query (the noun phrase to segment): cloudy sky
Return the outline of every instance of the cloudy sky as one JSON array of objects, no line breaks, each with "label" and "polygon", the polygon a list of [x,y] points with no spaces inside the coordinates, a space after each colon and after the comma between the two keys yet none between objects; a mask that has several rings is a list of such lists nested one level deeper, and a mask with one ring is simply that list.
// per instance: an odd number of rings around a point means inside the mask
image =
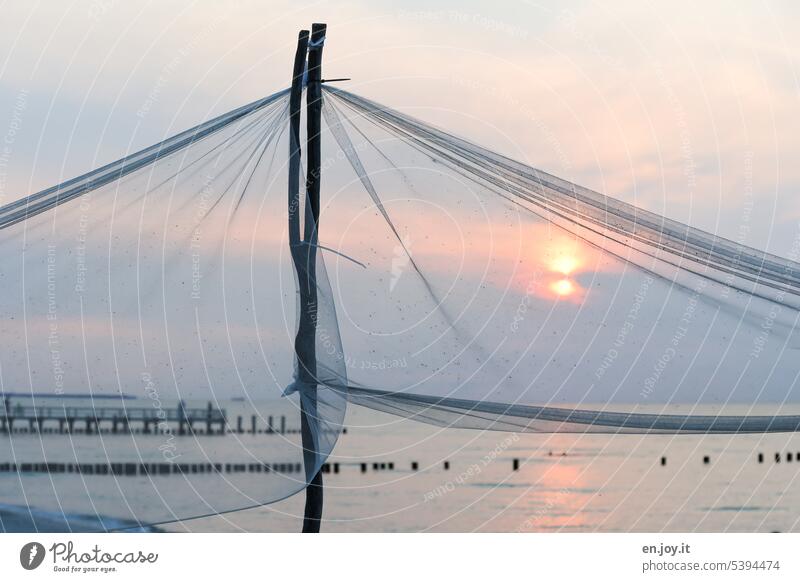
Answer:
[{"label": "cloudy sky", "polygon": [[667,5],[637,2],[498,2],[403,2],[296,2],[266,1],[124,2],[112,0],[83,0],[72,2],[5,3],[0,31],[0,135],[4,147],[0,161],[0,198],[6,202],[87,170],[243,103],[287,86],[296,31],[316,20],[329,23],[325,74],[353,77],[347,88],[406,111],[568,179],[725,236],[786,255],[799,231],[800,207],[795,194],[800,178],[796,157],[800,126],[797,115],[798,45],[794,33],[798,10],[788,2],[755,2],[747,4],[680,2]]}]

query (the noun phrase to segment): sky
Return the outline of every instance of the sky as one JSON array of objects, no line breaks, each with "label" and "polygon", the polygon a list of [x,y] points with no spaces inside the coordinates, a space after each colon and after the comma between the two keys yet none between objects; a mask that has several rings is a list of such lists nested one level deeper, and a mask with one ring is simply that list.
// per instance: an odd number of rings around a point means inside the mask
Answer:
[{"label": "sky", "polygon": [[[353,78],[342,86],[568,180],[747,245],[788,257],[800,237],[800,204],[795,193],[800,180],[796,154],[800,134],[797,116],[798,44],[793,34],[798,15],[791,3],[752,3],[736,8],[727,3],[560,2],[355,2],[132,2],[87,0],[3,5],[0,42],[0,203],[5,203],[100,166],[245,103],[276,92],[288,84],[297,31],[318,20],[328,23],[323,76]],[[559,277],[545,289],[548,295],[575,295],[574,282]],[[565,275],[573,268],[561,263],[554,270]]]},{"label": "sky", "polygon": [[725,2],[676,2],[667,6],[646,2],[375,2],[129,2],[94,0],[5,3],[0,32],[0,135],[5,147],[0,165],[0,199],[6,202],[78,174],[217,114],[286,86],[297,30],[316,20],[330,25],[324,63],[327,76],[354,78],[345,87],[410,113],[564,178],[730,238],[786,256],[799,233],[800,206],[795,195],[800,176],[795,154],[800,134],[796,108],[798,89],[798,44],[793,35],[798,11],[790,2],[753,2],[735,6]]}]

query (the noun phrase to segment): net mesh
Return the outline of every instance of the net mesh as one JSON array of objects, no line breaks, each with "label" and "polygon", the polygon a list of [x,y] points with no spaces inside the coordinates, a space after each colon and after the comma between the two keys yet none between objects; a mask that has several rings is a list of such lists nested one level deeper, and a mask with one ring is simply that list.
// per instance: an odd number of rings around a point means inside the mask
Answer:
[{"label": "net mesh", "polygon": [[[355,362],[346,388],[352,402],[446,426],[550,432],[752,432],[798,430],[798,416],[778,412],[791,397],[797,378],[798,263],[721,238],[592,191],[500,155],[360,96],[326,87],[325,117],[332,137],[355,179],[370,196],[370,205],[364,212],[340,198],[331,213],[343,212],[339,221],[359,226],[324,232],[335,246],[368,265],[363,271],[337,259],[339,322],[347,354],[378,354],[377,360]],[[749,405],[749,414],[724,414],[726,406]]]},{"label": "net mesh", "polygon": [[[325,87],[323,111],[321,227],[302,239],[291,230],[310,221],[300,189],[304,168],[290,165],[289,93],[285,90],[240,108],[106,166],[0,208],[0,340],[0,376],[4,399],[0,503],[87,517],[93,528],[112,529],[218,513],[276,501],[302,490],[326,462],[342,429],[347,401],[443,426],[537,432],[737,433],[799,430],[800,416],[782,413],[794,390],[800,368],[796,327],[800,304],[799,264],[713,235],[581,187],[488,150],[353,93]],[[300,306],[302,296],[313,300],[313,371],[298,366]],[[312,451],[301,437],[301,405],[309,411]],[[733,403],[749,413],[726,414]]]},{"label": "net mesh", "polygon": [[[2,350],[0,359],[7,425],[12,431],[1,439],[0,503],[34,507],[48,515],[85,516],[94,527],[109,529],[213,514],[276,501],[305,488],[307,471],[317,472],[337,441],[347,401],[339,392],[321,389],[315,401],[314,434],[316,455],[304,458],[301,439],[300,393],[282,396],[295,371],[294,344],[297,282],[287,236],[288,91],[283,91],[222,116],[105,167],[3,207],[0,211]],[[317,281],[324,281],[323,257],[318,257]],[[322,309],[321,322],[333,309]]]}]

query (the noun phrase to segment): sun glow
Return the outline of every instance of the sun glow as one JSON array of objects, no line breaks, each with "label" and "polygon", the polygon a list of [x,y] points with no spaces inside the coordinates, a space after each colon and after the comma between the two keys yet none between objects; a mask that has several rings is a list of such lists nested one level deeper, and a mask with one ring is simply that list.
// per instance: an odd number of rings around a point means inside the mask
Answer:
[{"label": "sun glow", "polygon": [[554,258],[550,264],[551,271],[552,270],[566,276],[577,270],[580,265],[580,263],[575,256],[563,254]]},{"label": "sun glow", "polygon": [[575,281],[574,276],[585,268],[585,256],[580,251],[575,242],[562,236],[554,236],[549,241],[549,248],[548,257],[545,264],[552,274],[548,286],[549,292],[558,298],[569,299],[573,301],[580,301],[582,294],[582,287]]},{"label": "sun glow", "polygon": [[570,280],[565,278],[555,281],[550,285],[550,289],[559,297],[565,297],[573,294],[576,290],[576,285]]}]

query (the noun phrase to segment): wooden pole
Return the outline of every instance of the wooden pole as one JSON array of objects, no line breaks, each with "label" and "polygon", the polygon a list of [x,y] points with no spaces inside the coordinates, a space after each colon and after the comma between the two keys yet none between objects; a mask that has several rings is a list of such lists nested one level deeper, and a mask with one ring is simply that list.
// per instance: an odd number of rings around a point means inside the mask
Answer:
[{"label": "wooden pole", "polygon": [[308,151],[307,178],[306,183],[308,199],[311,209],[311,220],[306,220],[305,241],[316,242],[319,223],[320,206],[321,160],[321,112],[322,108],[321,85],[321,73],[322,53],[326,32],[326,24],[314,23],[312,29],[308,51],[307,106],[307,141]]},{"label": "wooden pole", "polygon": [[289,174],[288,179],[289,187],[288,214],[290,247],[297,267],[297,254],[300,244],[299,213],[300,199],[299,195],[301,163],[300,128],[300,121],[303,77],[305,69],[309,31],[301,30],[298,37],[298,42],[294,62],[292,82],[290,96],[290,135]]},{"label": "wooden pole", "polygon": [[[313,23],[308,48],[307,104],[307,170],[306,183],[307,201],[304,240],[308,243],[306,247],[307,269],[309,277],[306,317],[312,334],[316,336],[317,307],[316,248],[318,237],[320,206],[321,159],[321,73],[322,53],[326,32],[326,24]],[[301,399],[301,428],[307,484],[303,533],[319,533],[323,507],[323,482],[318,460],[318,444],[311,429],[312,422],[317,425],[316,370],[315,340],[307,343],[309,351],[314,351],[313,356],[308,359],[310,375],[314,386],[305,399]]]},{"label": "wooden pole", "polygon": [[[319,532],[322,512],[322,482],[317,467],[317,446],[312,429],[312,424],[316,415],[316,354],[315,347],[316,325],[316,305],[317,301],[315,273],[317,229],[319,214],[319,184],[316,178],[306,179],[305,206],[305,225],[302,242],[300,236],[300,175],[301,169],[300,120],[303,80],[309,43],[309,31],[300,31],[294,64],[290,104],[289,214],[289,235],[291,252],[298,278],[300,307],[298,329],[295,341],[295,350],[298,364],[297,381],[300,386],[301,404],[301,434],[307,487],[304,518],[302,531],[312,533]],[[317,55],[314,76],[309,75],[309,106],[307,110],[309,133],[308,138],[308,177],[318,177],[320,152],[318,138],[320,120],[319,112],[313,123],[314,111],[310,106],[312,99],[312,85],[319,87],[319,55]],[[315,47],[319,46],[319,27],[315,25],[311,36]],[[281,416],[281,433],[284,433],[285,419]],[[311,150],[316,149],[314,156],[316,164],[312,160]]]}]

